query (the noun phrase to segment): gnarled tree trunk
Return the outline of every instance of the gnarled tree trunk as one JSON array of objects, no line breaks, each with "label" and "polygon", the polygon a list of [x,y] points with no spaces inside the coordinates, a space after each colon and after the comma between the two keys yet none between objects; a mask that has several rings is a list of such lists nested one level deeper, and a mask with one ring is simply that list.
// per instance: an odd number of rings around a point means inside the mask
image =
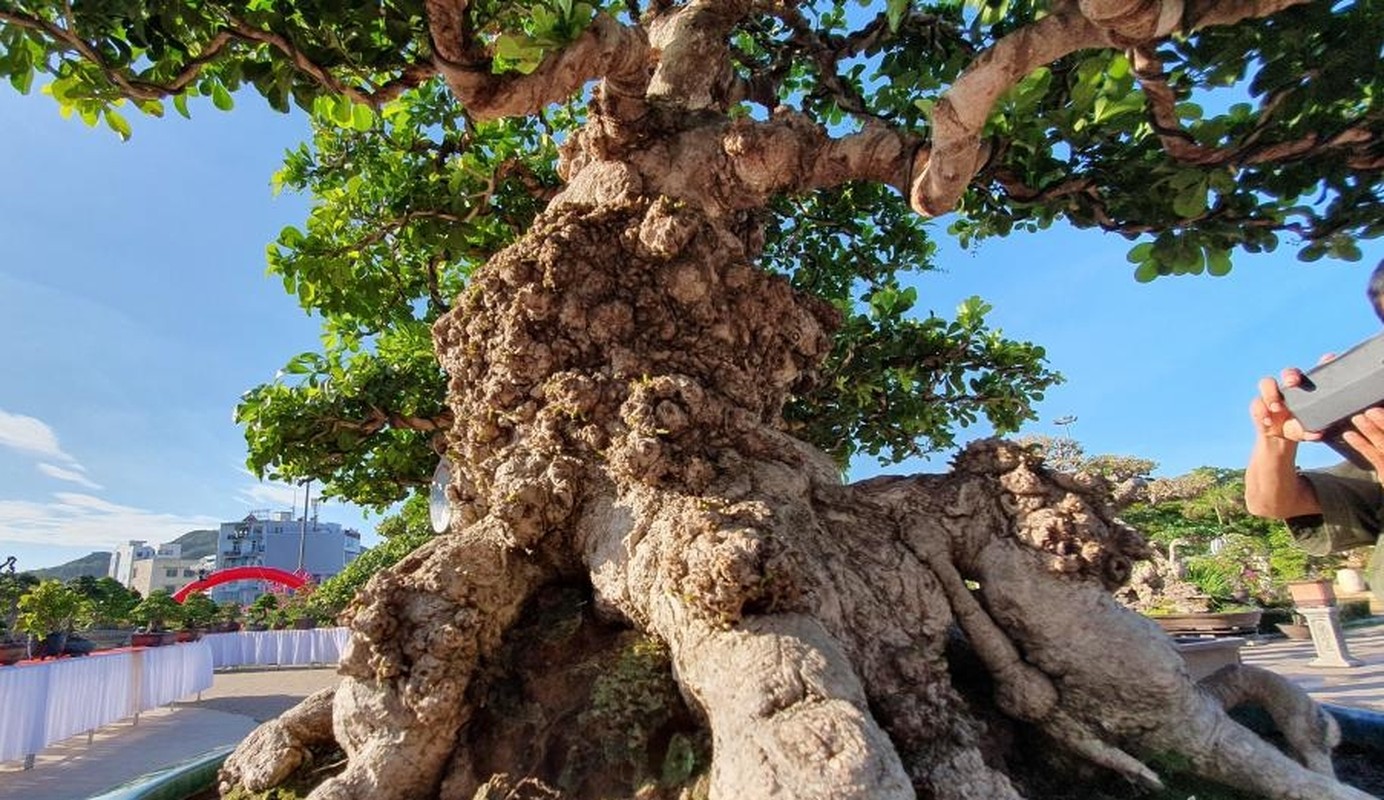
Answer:
[{"label": "gnarled tree trunk", "polygon": [[[1194,686],[1167,636],[1111,599],[1144,544],[1103,507],[1101,489],[1045,470],[1026,451],[998,442],[977,443],[959,456],[950,474],[844,485],[830,460],[782,431],[784,399],[811,380],[828,349],[836,312],[753,266],[761,236],[754,215],[776,194],[855,180],[888,181],[928,209],[970,178],[965,159],[921,173],[929,153],[909,137],[873,124],[840,139],[788,112],[765,121],[731,120],[718,111],[733,88],[724,39],[746,4],[698,2],[650,13],[640,36],[603,18],[545,69],[559,97],[585,74],[604,76],[587,127],[563,145],[564,190],[522,239],[487,263],[434,333],[439,357],[450,378],[453,528],[371,582],[348,613],[352,633],[328,728],[316,713],[248,741],[227,763],[224,781],[260,788],[279,779],[306,747],[333,739],[347,754],[346,769],[314,790],[317,800],[706,794],[714,798],[998,798],[1060,795],[1053,773],[1117,776],[1155,787],[1160,777],[1141,758],[1174,753],[1196,773],[1277,799],[1364,798],[1329,775],[1334,726],[1316,706],[1271,676],[1246,668]],[[1116,12],[1119,31],[1066,4],[1040,54],[1015,40],[989,60],[1007,81],[1071,48],[1168,33],[1158,2]],[[507,94],[446,45],[466,23],[442,0],[428,6],[449,83],[477,115],[535,106],[546,90],[542,80],[516,79]],[[1270,705],[1296,752],[1287,756],[1229,719],[1223,705],[1249,699]],[[971,80],[957,82],[959,115],[943,149],[971,152],[985,114],[965,103]],[[594,601],[587,610],[544,617],[556,587],[577,587]],[[625,772],[603,776],[591,748],[622,749]],[[655,657],[641,661],[621,627],[655,642]],[[642,744],[618,741],[642,720],[650,727]],[[1151,12],[1156,20],[1141,34],[1129,20]],[[620,682],[640,662],[640,681]]]},{"label": "gnarled tree trunk", "polygon": [[[1194,687],[1169,640],[1152,623],[1118,606],[1108,591],[1123,582],[1144,544],[1101,506],[1098,489],[1045,470],[1025,451],[996,441],[971,446],[948,474],[842,484],[832,462],[779,429],[779,410],[792,386],[809,379],[826,348],[833,313],[751,266],[754,229],[740,218],[646,194],[642,176],[626,162],[591,162],[527,236],[491,262],[436,330],[438,352],[452,379],[455,527],[371,582],[350,613],[352,633],[327,733],[324,725],[253,738],[228,763],[226,780],[260,786],[282,778],[271,766],[313,739],[334,738],[349,756],[345,771],[318,787],[314,798],[556,796],[576,765],[551,756],[497,770],[494,749],[505,737],[476,727],[491,694],[477,677],[504,668],[506,633],[545,586],[588,582],[600,622],[636,628],[663,645],[679,692],[710,735],[711,764],[702,784],[713,798],[1004,798],[1034,790],[1015,740],[1038,735],[1047,745],[1152,786],[1159,780],[1136,756],[1178,752],[1201,774],[1281,798],[1363,798],[1329,777],[1329,718],[1288,691],[1282,716],[1311,771],[1228,719],[1216,697],[1272,697],[1252,671],[1216,678],[1237,688],[1219,694]],[[964,695],[947,647],[958,629],[983,676],[983,695]]]}]

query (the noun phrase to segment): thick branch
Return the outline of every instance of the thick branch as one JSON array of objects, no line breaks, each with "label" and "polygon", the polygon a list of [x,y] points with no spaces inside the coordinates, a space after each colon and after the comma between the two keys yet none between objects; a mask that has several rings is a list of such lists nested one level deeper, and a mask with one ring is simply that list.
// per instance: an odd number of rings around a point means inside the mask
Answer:
[{"label": "thick branch", "polygon": [[858,133],[830,139],[821,128],[796,115],[781,114],[769,123],[743,123],[731,126],[723,141],[724,152],[732,159],[736,177],[758,197],[743,196],[744,201],[752,205],[773,194],[790,194],[857,181],[872,181],[885,183],[905,191],[909,181],[909,169],[921,145],[915,138],[881,123],[870,122]]},{"label": "thick branch", "polygon": [[[1083,48],[1118,46],[1132,47],[1150,43],[1179,30],[1186,32],[1209,26],[1231,24],[1247,18],[1266,16],[1308,0],[1204,0],[1185,6],[1181,0],[1083,0],[1077,5],[1058,5],[1051,14],[1004,37],[973,61],[935,106],[932,150],[909,194],[913,206],[919,213],[934,216],[952,210],[985,158],[979,138],[985,122],[999,97],[1038,67]],[[1266,160],[1283,157],[1265,154]]]},{"label": "thick branch", "polygon": [[1260,143],[1260,139],[1267,130],[1275,110],[1295,89],[1289,87],[1272,94],[1260,109],[1260,120],[1257,126],[1234,147],[1213,147],[1200,144],[1182,127],[1176,112],[1177,94],[1169,84],[1161,61],[1151,47],[1138,47],[1131,52],[1131,61],[1146,98],[1152,125],[1167,153],[1179,162],[1204,166],[1245,165],[1290,161],[1324,154],[1333,150],[1349,150],[1348,163],[1355,169],[1377,168],[1382,159],[1370,151],[1378,140],[1377,135],[1363,124],[1353,125],[1331,135],[1314,131],[1296,140]]},{"label": "thick branch", "polygon": [[351,430],[368,436],[377,433],[387,427],[425,432],[434,432],[448,429],[454,420],[451,411],[444,411],[433,417],[409,416],[372,407],[368,416],[358,420],[336,418],[324,420],[326,427],[320,436],[328,439],[340,430]]},{"label": "thick branch", "polygon": [[[547,56],[531,74],[494,75],[488,58],[479,58],[469,43],[469,29],[464,23],[464,2],[459,12],[454,4],[436,0],[428,3],[430,27],[436,48],[435,59],[440,72],[473,119],[481,120],[532,114],[551,104],[563,101],[575,94],[587,81],[601,79],[618,86],[642,86],[647,80],[647,69],[651,51],[641,30],[623,26],[604,13],[598,14],[579,37],[562,49]],[[457,36],[467,37],[458,43]]]},{"label": "thick branch", "polygon": [[1056,9],[1053,14],[1007,35],[975,59],[937,103],[934,110],[932,146],[911,189],[911,202],[915,210],[924,215],[935,216],[952,210],[982,163],[981,130],[994,104],[1001,95],[1038,67],[1056,60],[1078,49],[1107,45],[1111,42],[1098,28],[1072,6]]}]

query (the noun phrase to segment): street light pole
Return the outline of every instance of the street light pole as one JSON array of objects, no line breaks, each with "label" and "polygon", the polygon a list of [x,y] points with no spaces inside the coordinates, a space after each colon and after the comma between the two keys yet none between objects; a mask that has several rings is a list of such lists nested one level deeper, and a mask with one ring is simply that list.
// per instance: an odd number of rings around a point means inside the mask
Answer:
[{"label": "street light pole", "polygon": [[300,525],[300,537],[297,569],[301,574],[304,570],[306,529],[307,523],[308,509],[310,493],[311,478],[304,481],[305,490],[304,501],[304,510]]}]

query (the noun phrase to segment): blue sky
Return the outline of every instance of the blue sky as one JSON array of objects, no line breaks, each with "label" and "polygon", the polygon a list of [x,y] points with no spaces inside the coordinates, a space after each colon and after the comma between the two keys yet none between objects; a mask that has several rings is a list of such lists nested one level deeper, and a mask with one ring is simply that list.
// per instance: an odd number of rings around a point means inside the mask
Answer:
[{"label": "blue sky", "polygon": [[[291,488],[260,483],[244,470],[244,442],[230,415],[240,392],[271,377],[289,356],[317,345],[317,326],[265,271],[264,248],[281,227],[304,219],[304,199],[271,194],[269,180],[284,151],[305,137],[305,121],[276,114],[246,96],[231,115],[194,104],[194,119],[136,120],[131,142],[60,117],[49,97],[0,91],[0,458],[0,556],[18,555],[21,568],[47,567],[132,538],[158,542],[262,508],[287,508],[296,496]],[[1061,227],[1037,235],[1017,235],[964,253],[945,240],[945,218],[937,223],[943,272],[919,278],[919,310],[949,314],[964,297],[978,293],[995,305],[990,321],[1012,336],[1042,343],[1068,382],[1049,393],[1028,433],[1062,433],[1051,421],[1066,414],[1078,417],[1070,432],[1090,451],[1151,457],[1170,475],[1201,465],[1240,466],[1252,436],[1245,410],[1257,379],[1288,364],[1312,364],[1321,352],[1340,350],[1378,330],[1379,324],[1362,297],[1366,276],[1384,248],[1370,242],[1363,262],[1296,263],[1291,246],[1267,257],[1239,255],[1229,278],[1174,278],[1140,286],[1123,257],[1130,244],[1119,237]],[[350,506],[324,504],[320,516],[371,533],[374,521]],[[889,467],[860,463],[853,476],[944,468],[944,459]],[[1314,445],[1304,463],[1329,463],[1331,452]]]}]

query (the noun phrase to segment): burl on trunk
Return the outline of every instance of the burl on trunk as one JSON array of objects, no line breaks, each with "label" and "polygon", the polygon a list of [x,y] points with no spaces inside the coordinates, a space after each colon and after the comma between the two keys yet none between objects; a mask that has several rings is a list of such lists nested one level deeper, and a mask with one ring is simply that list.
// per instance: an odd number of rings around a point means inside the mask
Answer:
[{"label": "burl on trunk", "polygon": [[[334,741],[347,754],[345,769],[316,788],[313,798],[610,796],[752,798],[995,798],[1054,795],[1052,788],[1102,771],[1155,787],[1160,779],[1139,758],[1178,753],[1195,773],[1277,798],[1364,798],[1330,777],[1334,725],[1314,704],[1267,672],[1241,667],[1194,686],[1167,636],[1111,599],[1145,545],[1102,504],[1100,487],[1047,471],[1027,451],[995,440],[971,445],[945,474],[844,484],[833,462],[783,432],[779,413],[789,392],[809,380],[828,347],[834,312],[751,265],[756,240],[753,220],[648,197],[636,171],[614,163],[588,166],[521,241],[492,260],[435,330],[438,352],[451,378],[454,528],[371,581],[348,613],[352,636],[330,713],[292,713],[249,739],[226,764],[223,782],[261,789],[285,779],[310,747]],[[593,767],[575,743],[609,729],[578,709],[594,696],[601,659],[568,658],[533,621],[554,588],[566,586],[594,602],[566,619],[576,626],[636,629],[654,642],[677,687],[648,707],[656,762],[675,744],[710,750],[710,764],[661,781],[654,766],[627,770],[628,785],[578,774]],[[564,708],[525,743],[494,710],[498,695],[522,685]],[[1227,704],[1256,701],[1273,711],[1296,754],[1286,755],[1226,717]],[[564,638],[573,651],[628,648],[628,638],[617,635]],[[568,698],[543,675],[573,676]]]}]

